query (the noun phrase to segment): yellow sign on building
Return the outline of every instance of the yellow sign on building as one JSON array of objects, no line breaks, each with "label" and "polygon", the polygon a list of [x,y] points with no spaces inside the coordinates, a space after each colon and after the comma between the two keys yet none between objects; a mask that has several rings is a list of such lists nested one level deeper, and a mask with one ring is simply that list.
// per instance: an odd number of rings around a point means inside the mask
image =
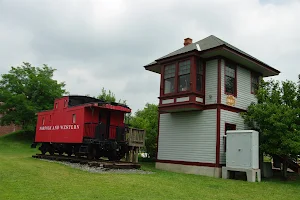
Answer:
[{"label": "yellow sign on building", "polygon": [[226,104],[230,106],[234,106],[236,104],[236,100],[234,96],[232,95],[228,95],[226,99]]}]

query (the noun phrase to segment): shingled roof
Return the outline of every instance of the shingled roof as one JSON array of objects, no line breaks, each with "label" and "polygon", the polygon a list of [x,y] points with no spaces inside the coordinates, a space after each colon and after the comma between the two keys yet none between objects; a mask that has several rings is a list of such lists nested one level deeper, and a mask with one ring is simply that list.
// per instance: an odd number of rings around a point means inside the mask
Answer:
[{"label": "shingled roof", "polygon": [[198,41],[185,46],[175,51],[157,59],[153,62],[152,62],[147,65],[143,67],[145,67],[157,64],[159,62],[158,61],[174,56],[197,50],[198,51],[200,52],[203,51],[217,47],[221,46],[226,47],[233,50],[262,64],[273,70],[278,74],[280,73],[279,71],[273,68],[272,68],[266,64],[254,57],[239,49],[228,43],[213,35],[211,35],[199,41]]}]

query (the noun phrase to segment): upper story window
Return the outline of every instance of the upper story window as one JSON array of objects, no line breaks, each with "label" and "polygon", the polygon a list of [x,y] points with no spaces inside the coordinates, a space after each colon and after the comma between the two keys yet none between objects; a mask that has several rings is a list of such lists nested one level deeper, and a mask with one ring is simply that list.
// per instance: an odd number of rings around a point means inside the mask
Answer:
[{"label": "upper story window", "polygon": [[164,94],[166,94],[175,92],[175,64],[173,64],[165,66],[164,77]]},{"label": "upper story window", "polygon": [[179,64],[178,81],[178,90],[181,91],[186,91],[190,90],[190,60],[188,60],[186,61],[180,62]]},{"label": "upper story window", "polygon": [[230,63],[227,63],[226,61],[225,72],[225,92],[226,94],[230,94],[236,96],[237,92],[236,90],[237,88],[236,71],[236,66]]},{"label": "upper story window", "polygon": [[202,60],[197,60],[196,76],[196,90],[200,92],[202,92],[204,88],[204,83],[203,85],[204,80],[203,76],[204,77],[203,63]]},{"label": "upper story window", "polygon": [[256,74],[252,73],[251,74],[251,93],[254,94],[255,94],[256,90],[257,92],[259,82],[259,78]]}]

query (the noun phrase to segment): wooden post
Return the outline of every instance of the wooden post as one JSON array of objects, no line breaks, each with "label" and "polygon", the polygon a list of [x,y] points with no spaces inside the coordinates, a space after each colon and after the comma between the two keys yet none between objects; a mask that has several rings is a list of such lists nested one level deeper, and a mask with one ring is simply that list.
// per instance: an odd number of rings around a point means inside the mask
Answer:
[{"label": "wooden post", "polygon": [[132,147],[130,151],[130,162],[133,162],[134,154],[134,147]]},{"label": "wooden post", "polygon": [[130,162],[130,150],[127,154],[126,152],[125,159],[125,161],[128,162]]},{"label": "wooden post", "polygon": [[139,148],[137,147],[135,147],[133,151],[134,151],[134,152],[133,156],[134,155],[133,159],[133,163],[138,163],[138,156]]}]

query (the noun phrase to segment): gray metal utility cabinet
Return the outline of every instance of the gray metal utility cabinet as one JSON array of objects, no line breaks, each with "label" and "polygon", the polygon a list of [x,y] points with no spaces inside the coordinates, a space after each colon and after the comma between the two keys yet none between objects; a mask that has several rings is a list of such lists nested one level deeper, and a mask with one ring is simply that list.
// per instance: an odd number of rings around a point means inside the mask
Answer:
[{"label": "gray metal utility cabinet", "polygon": [[226,132],[226,167],[222,167],[222,178],[226,179],[229,178],[229,173],[236,171],[246,172],[247,176],[247,180],[250,182],[255,182],[256,180],[261,181],[261,175],[259,167],[259,132],[252,130],[232,130]]}]

